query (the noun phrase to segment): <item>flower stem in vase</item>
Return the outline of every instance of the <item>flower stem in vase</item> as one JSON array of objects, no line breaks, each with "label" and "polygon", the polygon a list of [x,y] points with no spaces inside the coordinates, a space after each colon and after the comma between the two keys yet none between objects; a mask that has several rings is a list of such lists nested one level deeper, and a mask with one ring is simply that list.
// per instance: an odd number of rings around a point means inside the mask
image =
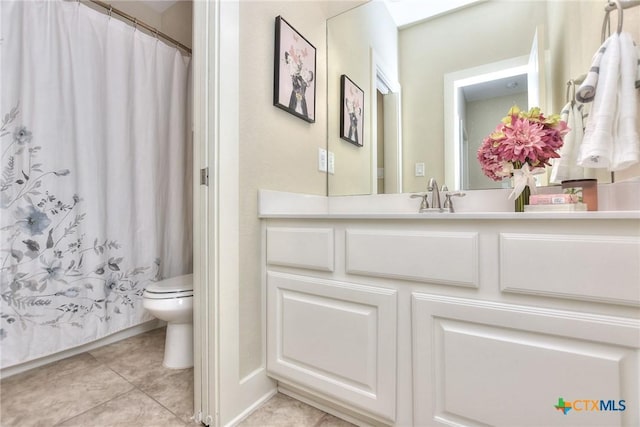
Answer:
[{"label": "flower stem in vase", "polygon": [[530,193],[530,189],[529,186],[525,186],[523,191],[520,194],[515,200],[515,212],[524,212],[524,206],[529,204]]}]

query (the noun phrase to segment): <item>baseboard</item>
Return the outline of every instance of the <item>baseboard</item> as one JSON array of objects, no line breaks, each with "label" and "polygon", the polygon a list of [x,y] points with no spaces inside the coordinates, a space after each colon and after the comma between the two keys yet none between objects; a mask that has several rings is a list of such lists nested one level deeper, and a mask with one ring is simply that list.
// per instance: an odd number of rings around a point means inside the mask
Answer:
[{"label": "baseboard", "polygon": [[152,320],[115,333],[105,337],[89,343],[40,358],[16,365],[11,366],[6,368],[0,369],[0,379],[4,379],[17,374],[82,353],[128,338],[166,325],[166,323],[157,319]]}]

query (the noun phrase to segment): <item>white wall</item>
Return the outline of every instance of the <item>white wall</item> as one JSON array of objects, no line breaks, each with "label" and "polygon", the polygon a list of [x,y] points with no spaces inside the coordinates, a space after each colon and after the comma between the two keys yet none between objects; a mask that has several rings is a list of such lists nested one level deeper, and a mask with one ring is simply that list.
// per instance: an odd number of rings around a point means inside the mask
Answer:
[{"label": "white wall", "polygon": [[[384,4],[379,1],[374,1],[331,19],[329,25],[327,42],[330,49],[327,74],[328,78],[328,144],[329,150],[335,153],[335,174],[328,178],[328,195],[370,194],[372,190],[372,149],[375,145],[371,126],[373,114],[372,108],[376,95],[372,90],[371,48],[382,59],[385,70],[389,73],[388,78],[394,81],[398,81],[398,31]],[[363,142],[363,147],[358,147],[340,138],[340,77],[344,73],[365,92]]]}]

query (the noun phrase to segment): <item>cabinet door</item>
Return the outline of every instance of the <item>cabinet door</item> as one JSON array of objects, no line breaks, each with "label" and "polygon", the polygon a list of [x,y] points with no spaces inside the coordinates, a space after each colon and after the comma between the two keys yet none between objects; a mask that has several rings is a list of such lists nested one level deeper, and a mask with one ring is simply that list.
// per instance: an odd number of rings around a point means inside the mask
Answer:
[{"label": "cabinet door", "polygon": [[420,294],[412,294],[414,393],[414,417],[416,425],[501,425],[560,426],[565,425],[598,426],[637,425],[640,416],[638,411],[639,389],[640,324],[638,320],[585,314],[565,311]]},{"label": "cabinet door", "polygon": [[267,292],[268,350],[267,363],[269,374],[281,381],[298,386],[309,392],[316,393],[325,399],[391,421],[395,419],[396,331],[396,292],[391,290],[274,272],[267,272]]}]

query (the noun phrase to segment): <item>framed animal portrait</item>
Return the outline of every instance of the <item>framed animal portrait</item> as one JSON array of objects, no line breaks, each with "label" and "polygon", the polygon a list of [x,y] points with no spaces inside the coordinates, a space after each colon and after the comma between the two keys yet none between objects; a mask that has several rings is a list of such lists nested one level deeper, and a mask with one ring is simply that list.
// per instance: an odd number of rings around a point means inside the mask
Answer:
[{"label": "framed animal portrait", "polygon": [[361,89],[344,74],[341,77],[341,91],[340,135],[341,138],[351,143],[361,147],[363,146],[364,112],[364,91]]},{"label": "framed animal portrait", "polygon": [[284,18],[278,16],[275,23],[274,90],[274,105],[298,117],[311,123],[315,123],[316,73],[316,50],[314,46],[288,23]]}]

